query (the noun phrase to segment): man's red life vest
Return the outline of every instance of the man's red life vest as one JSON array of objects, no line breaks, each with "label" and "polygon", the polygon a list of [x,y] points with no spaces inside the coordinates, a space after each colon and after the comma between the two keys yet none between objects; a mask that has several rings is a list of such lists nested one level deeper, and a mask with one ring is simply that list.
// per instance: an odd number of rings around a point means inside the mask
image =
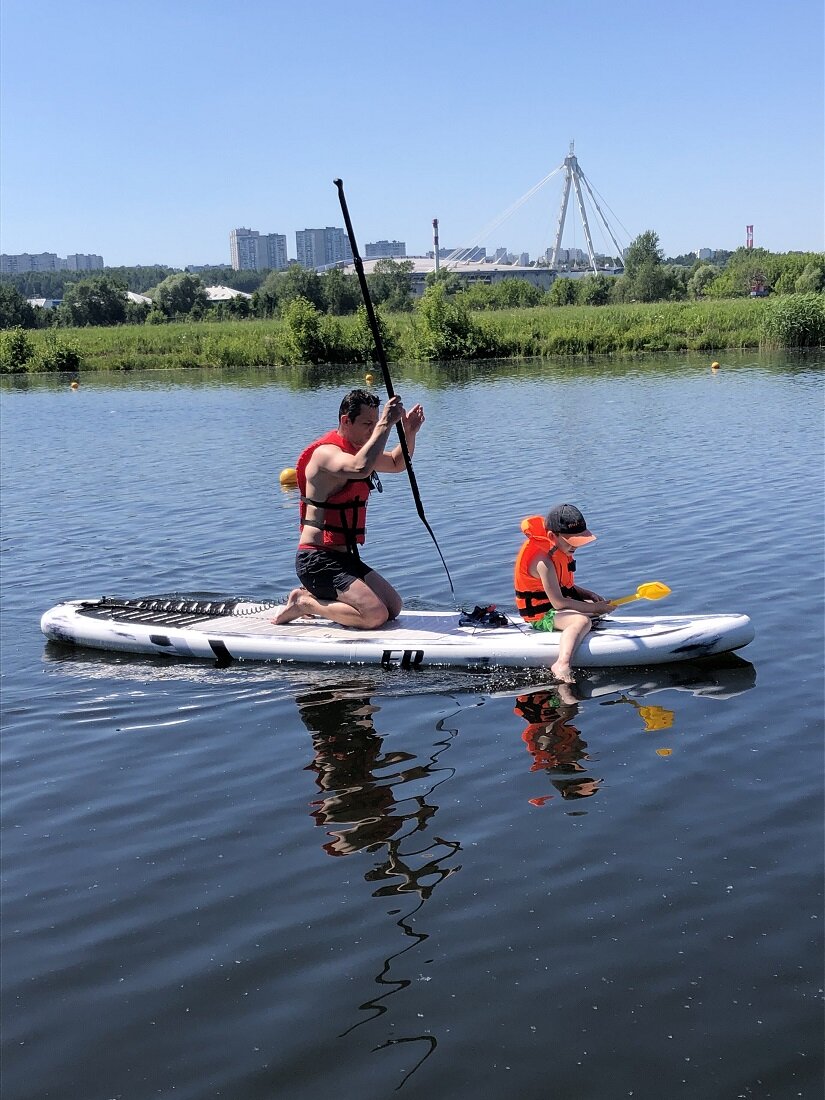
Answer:
[{"label": "man's red life vest", "polygon": [[536,621],[553,607],[539,578],[530,575],[530,568],[537,558],[546,555],[552,562],[563,595],[575,597],[576,591],[574,574],[575,564],[573,556],[565,553],[557,544],[555,534],[547,531],[542,516],[532,516],[522,520],[521,527],[526,539],[517,556],[514,569],[514,584],[516,605],[522,617],[528,621]]},{"label": "man's red life vest", "polygon": [[[324,546],[344,548],[357,553],[357,546],[365,542],[366,508],[373,479],[349,479],[344,487],[331,495],[323,502],[306,497],[306,468],[315,450],[322,445],[334,445],[349,454],[356,454],[358,449],[347,442],[337,431],[333,430],[310,444],[300,455],[296,464],[297,483],[301,494],[299,518],[301,530],[306,526],[322,530]],[[307,504],[325,512],[321,521],[306,521]]]}]

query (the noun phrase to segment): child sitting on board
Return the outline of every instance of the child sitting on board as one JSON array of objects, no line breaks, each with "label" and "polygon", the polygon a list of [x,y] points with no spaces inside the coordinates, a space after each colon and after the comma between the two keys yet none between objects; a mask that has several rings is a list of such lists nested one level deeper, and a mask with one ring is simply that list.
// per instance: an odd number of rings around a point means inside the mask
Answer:
[{"label": "child sitting on board", "polygon": [[591,629],[593,619],[614,610],[615,605],[601,596],[576,584],[574,576],[576,565],[574,558],[576,549],[595,540],[596,536],[589,531],[581,511],[573,504],[561,504],[552,508],[545,518],[532,516],[522,520],[521,527],[526,539],[517,556],[514,571],[516,605],[522,617],[538,630],[561,632],[558,657],[550,669],[555,678],[563,683],[575,683],[571,660],[576,648]]}]

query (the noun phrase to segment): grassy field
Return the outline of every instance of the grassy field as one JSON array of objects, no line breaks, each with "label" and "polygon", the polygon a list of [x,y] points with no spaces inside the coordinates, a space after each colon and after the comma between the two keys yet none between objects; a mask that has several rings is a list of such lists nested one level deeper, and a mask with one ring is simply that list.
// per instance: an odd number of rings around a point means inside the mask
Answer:
[{"label": "grassy field", "polygon": [[505,342],[513,355],[540,356],[579,354],[620,354],[629,352],[734,349],[760,346],[765,301],[748,299],[730,299],[725,301],[640,304],[616,306],[573,306],[506,311],[482,315],[479,319],[485,328],[490,325],[497,336]]},{"label": "grassy field", "polygon": [[[764,300],[732,300],[600,306],[539,307],[470,314],[474,325],[492,337],[501,357],[545,357],[563,355],[623,355],[657,351],[696,351],[758,347],[763,339]],[[284,336],[284,322],[248,320],[49,330],[27,333],[36,351],[29,369],[36,369],[36,353],[49,340],[69,345],[78,353],[81,370],[140,370],[164,368],[261,366],[293,363]],[[389,315],[385,320],[401,360],[415,361],[417,316],[413,313]],[[338,325],[343,342],[355,327],[355,317],[325,318],[323,323]]]}]

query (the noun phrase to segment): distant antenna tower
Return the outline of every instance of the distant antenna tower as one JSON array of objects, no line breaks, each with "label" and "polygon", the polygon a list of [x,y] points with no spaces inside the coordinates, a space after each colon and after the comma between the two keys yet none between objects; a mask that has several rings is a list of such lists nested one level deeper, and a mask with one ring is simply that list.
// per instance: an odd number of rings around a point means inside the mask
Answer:
[{"label": "distant antenna tower", "polygon": [[571,186],[575,189],[580,216],[586,239],[591,268],[596,275],[597,268],[589,225],[581,187],[582,181],[587,189],[595,208],[617,251],[616,258],[622,261],[622,250],[596,200],[591,187],[581,170],[574,152],[574,142],[571,140],[569,153],[563,163],[565,174],[565,182],[558,219],[556,235],[550,261],[550,268],[557,269],[557,260],[562,238]]},{"label": "distant antenna tower", "polygon": [[753,225],[746,225],[746,248],[749,250],[753,248]]}]

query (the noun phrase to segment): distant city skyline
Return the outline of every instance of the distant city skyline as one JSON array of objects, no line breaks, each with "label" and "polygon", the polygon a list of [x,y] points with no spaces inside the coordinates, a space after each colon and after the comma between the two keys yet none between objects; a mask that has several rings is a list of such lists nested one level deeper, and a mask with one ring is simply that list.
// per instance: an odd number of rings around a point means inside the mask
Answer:
[{"label": "distant city skyline", "polygon": [[[197,273],[201,271],[224,268],[233,270],[280,271],[299,261],[294,256],[284,261],[272,262],[272,252],[255,253],[254,263],[247,239],[237,246],[238,263],[233,262],[233,249],[228,260],[177,265],[159,261],[155,264],[107,264],[100,255],[76,254],[62,259],[54,253],[0,254],[0,275],[8,275],[56,271],[79,271],[91,273],[109,268],[167,267]],[[443,261],[451,258],[457,263],[483,263],[521,266],[548,265],[552,250],[548,247],[541,256],[531,257],[529,253],[512,251],[502,245],[490,257],[482,246],[463,250],[439,247],[439,258]],[[378,242],[367,242],[364,247],[364,260],[372,260],[388,258],[398,262],[405,259],[433,259],[433,249],[417,254],[407,253],[404,242],[383,240]],[[588,265],[588,254],[580,248],[560,249],[557,261],[560,268],[572,265]],[[678,254],[712,262],[713,258],[731,250],[702,248]],[[258,239],[278,238],[283,242],[285,234],[259,234],[255,231],[239,229],[232,231],[232,238],[238,233]],[[350,255],[312,267],[318,270],[353,259]],[[607,253],[596,253],[599,260],[611,259]],[[269,256],[265,262],[258,263],[257,255]]]},{"label": "distant city skyline", "polygon": [[61,271],[91,271],[103,269],[104,265],[102,256],[95,254],[71,254],[63,258],[52,252],[34,253],[24,252],[17,254],[0,254],[0,274],[18,274],[30,272]]}]

